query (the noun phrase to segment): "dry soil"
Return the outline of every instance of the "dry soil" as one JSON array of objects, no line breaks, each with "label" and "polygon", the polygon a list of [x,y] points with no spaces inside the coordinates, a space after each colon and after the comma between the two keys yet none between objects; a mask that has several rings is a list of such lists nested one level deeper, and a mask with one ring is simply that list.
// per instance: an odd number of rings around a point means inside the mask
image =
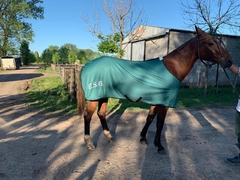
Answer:
[{"label": "dry soil", "polygon": [[233,157],[238,154],[238,149],[233,145],[236,141],[236,137],[234,133],[234,125],[235,107],[210,108],[198,109],[170,109],[167,116],[162,137],[162,141],[167,151],[167,155],[158,155],[156,147],[152,144],[154,138],[155,130],[155,121],[151,126],[148,133],[148,139],[149,143],[147,146],[139,143],[139,134],[144,124],[147,113],[147,110],[135,111],[127,111],[108,114],[108,123],[115,140],[113,143],[108,143],[102,132],[99,121],[94,115],[91,126],[92,139],[97,148],[93,151],[88,151],[85,146],[83,138],[83,121],[76,115],[69,116],[58,114],[53,112],[47,114],[40,111],[30,109],[25,101],[25,91],[28,90],[28,85],[32,78],[41,78],[49,75],[36,72],[34,66],[17,70],[5,71],[0,74],[0,180],[7,180],[86,180],[91,179],[134,180],[201,180],[199,179],[208,180],[227,180],[240,179],[240,167],[228,165],[223,161],[227,157]]}]

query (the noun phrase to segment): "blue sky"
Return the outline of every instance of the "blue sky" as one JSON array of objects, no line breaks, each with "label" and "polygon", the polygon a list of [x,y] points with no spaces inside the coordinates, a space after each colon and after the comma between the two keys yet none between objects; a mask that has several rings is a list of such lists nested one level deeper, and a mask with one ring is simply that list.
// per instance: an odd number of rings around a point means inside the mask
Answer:
[{"label": "blue sky", "polygon": [[[102,6],[102,0],[45,0],[43,4],[44,10],[44,20],[29,20],[35,33],[34,42],[30,44],[29,49],[34,52],[37,51],[41,54],[43,50],[47,48],[51,45],[61,46],[66,43],[74,44],[80,49],[91,49],[97,52],[97,45],[99,42],[97,38],[88,32],[88,27],[86,23],[82,21],[81,14],[88,14],[89,18],[94,13],[94,9],[100,14],[101,30],[105,33],[109,33],[110,25],[108,22],[108,18],[104,14]],[[184,25],[184,20],[181,14],[181,6],[178,0],[153,0],[149,1],[143,0],[136,0],[138,7],[144,9],[144,16],[147,20],[147,25],[154,26],[179,29],[194,30],[194,26],[192,29],[187,28],[185,24]]]}]

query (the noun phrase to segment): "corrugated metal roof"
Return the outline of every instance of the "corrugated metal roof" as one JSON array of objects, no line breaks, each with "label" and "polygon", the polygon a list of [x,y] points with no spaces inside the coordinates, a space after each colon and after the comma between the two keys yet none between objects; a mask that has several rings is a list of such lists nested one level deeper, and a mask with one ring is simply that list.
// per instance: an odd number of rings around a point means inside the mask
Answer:
[{"label": "corrugated metal roof", "polygon": [[140,41],[146,39],[150,39],[156,37],[164,36],[170,32],[168,31],[180,31],[194,33],[194,31],[184,30],[168,28],[152,26],[147,26],[141,25],[133,31],[133,33],[129,35],[124,39],[123,44],[126,43],[128,43],[130,41]]},{"label": "corrugated metal roof", "polygon": [[[149,26],[141,25],[133,31],[133,33],[129,35],[124,39],[123,44],[125,44],[131,42],[140,41],[157,37],[164,36],[170,32],[171,31],[183,32],[188,33],[196,33],[195,31],[179,29],[169,28],[153,26]],[[234,37],[238,37],[240,36],[232,35],[222,34],[223,36]]]}]

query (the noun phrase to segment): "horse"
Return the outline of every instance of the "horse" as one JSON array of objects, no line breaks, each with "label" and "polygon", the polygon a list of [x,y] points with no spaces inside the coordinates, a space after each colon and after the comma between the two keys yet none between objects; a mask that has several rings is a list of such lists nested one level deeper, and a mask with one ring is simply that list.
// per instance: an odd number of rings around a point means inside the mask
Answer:
[{"label": "horse", "polygon": [[[139,102],[140,101],[151,105],[146,119],[146,122],[140,134],[140,142],[143,144],[148,144],[146,136],[149,127],[156,115],[157,115],[156,129],[154,143],[159,154],[166,154],[165,148],[161,145],[161,134],[164,124],[166,115],[169,108],[176,107],[178,91],[183,80],[191,70],[195,62],[199,59],[206,65],[205,60],[215,64],[219,64],[223,69],[232,66],[232,58],[228,51],[221,45],[221,41],[219,41],[203,31],[199,27],[195,26],[196,32],[196,36],[186,42],[176,49],[171,52],[167,55],[161,58],[157,58],[147,61],[131,61],[122,59],[107,57],[100,57],[86,63],[79,74],[77,86],[77,100],[79,116],[84,118],[84,140],[88,150],[94,150],[95,148],[90,136],[90,123],[94,112],[98,105],[97,113],[102,126],[104,135],[106,136],[109,142],[113,142],[113,138],[106,122],[106,110],[108,102],[108,98],[127,99],[131,101]],[[127,74],[133,71],[136,73],[129,78]],[[168,82],[167,85],[162,85],[163,82]],[[110,82],[109,78],[114,80]],[[96,76],[92,75],[97,72]],[[115,66],[115,61],[117,65]]]}]

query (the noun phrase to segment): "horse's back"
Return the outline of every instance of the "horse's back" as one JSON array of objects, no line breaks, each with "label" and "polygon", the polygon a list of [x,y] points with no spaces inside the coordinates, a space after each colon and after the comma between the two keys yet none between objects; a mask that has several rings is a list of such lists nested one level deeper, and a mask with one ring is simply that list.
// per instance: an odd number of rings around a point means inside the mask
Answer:
[{"label": "horse's back", "polygon": [[172,107],[176,106],[176,102],[177,94],[180,84],[180,82],[167,70],[162,61],[157,58],[149,61],[139,62],[125,60],[104,56],[93,60],[89,62],[83,67],[81,75],[83,89],[84,89],[86,100],[94,100],[109,97],[123,99],[127,97],[130,99],[135,100],[142,98],[142,101],[149,104],[157,104],[164,105]]}]

